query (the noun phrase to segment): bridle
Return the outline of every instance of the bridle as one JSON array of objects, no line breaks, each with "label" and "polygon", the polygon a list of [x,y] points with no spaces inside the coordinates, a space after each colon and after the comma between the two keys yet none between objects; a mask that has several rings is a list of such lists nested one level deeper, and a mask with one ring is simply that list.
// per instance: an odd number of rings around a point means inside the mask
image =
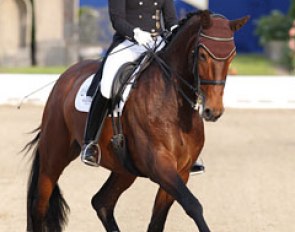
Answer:
[{"label": "bridle", "polygon": [[[218,60],[225,60],[233,54],[231,52],[228,57],[224,58],[219,58],[215,57],[213,53],[209,52],[211,51],[203,45],[198,44],[194,50],[193,51],[193,73],[195,81],[195,85],[198,93],[200,89],[200,85],[225,85],[226,81],[227,80],[210,80],[202,79],[199,77],[198,68],[198,59],[199,51],[200,47],[204,47],[205,49],[210,55],[213,59]],[[213,37],[206,35],[201,32],[198,36],[205,37],[208,39],[216,41],[233,41],[234,39],[233,37],[225,38],[217,37]]]},{"label": "bridle", "polygon": [[[194,49],[193,50],[193,65],[194,87],[194,91],[197,98],[196,102],[193,108],[198,110],[199,106],[204,104],[204,95],[202,94],[201,87],[203,85],[216,85],[225,86],[226,82],[226,80],[211,80],[203,79],[199,76],[198,67],[198,63],[199,49],[202,47],[207,51],[214,60],[227,60],[235,51],[235,46],[234,48],[228,55],[228,56],[221,58],[215,56],[204,44],[200,44],[200,37],[203,37],[207,39],[207,40],[211,40],[217,42],[227,42],[234,41],[234,37],[217,37],[208,35],[203,32],[202,27],[201,27],[198,34],[199,34],[197,43]],[[211,15],[211,17],[215,17],[224,18],[226,19],[223,15],[215,14]]]},{"label": "bridle", "polygon": [[[227,80],[213,80],[203,79],[199,76],[198,67],[198,59],[199,51],[200,47],[204,48],[214,60],[227,60],[236,50],[235,46],[229,54],[225,57],[216,57],[213,52],[211,52],[209,48],[206,47],[206,45],[200,43],[200,39],[201,37],[217,42],[229,42],[234,41],[234,37],[218,37],[209,35],[204,33],[201,25],[198,35],[198,39],[194,48],[192,52],[193,56],[193,68],[192,73],[194,77],[194,83],[192,84],[179,75],[173,72],[177,79],[181,81],[184,86],[194,93],[197,98],[193,100],[185,93],[181,87],[177,85],[177,90],[183,97],[191,106],[194,110],[199,110],[199,107],[204,105],[204,101],[205,97],[201,90],[201,85],[216,85],[225,86]],[[151,56],[155,59],[165,73],[165,76],[171,76],[172,73],[170,67],[160,58],[154,52],[150,52]],[[213,19],[217,17],[227,19],[223,15],[217,14],[213,14],[209,16]]]}]

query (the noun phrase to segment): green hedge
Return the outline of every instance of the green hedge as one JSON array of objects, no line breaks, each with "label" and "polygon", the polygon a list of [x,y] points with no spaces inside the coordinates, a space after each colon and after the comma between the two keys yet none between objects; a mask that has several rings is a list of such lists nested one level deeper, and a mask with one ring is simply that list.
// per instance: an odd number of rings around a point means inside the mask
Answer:
[{"label": "green hedge", "polygon": [[[271,61],[267,60],[264,56],[256,54],[246,55],[238,54],[233,61],[230,68],[236,70],[238,75],[277,75],[276,67]],[[0,73],[9,73],[38,74],[60,74],[65,71],[67,67],[60,66],[62,67],[34,67],[12,68],[8,68],[0,67]]]}]

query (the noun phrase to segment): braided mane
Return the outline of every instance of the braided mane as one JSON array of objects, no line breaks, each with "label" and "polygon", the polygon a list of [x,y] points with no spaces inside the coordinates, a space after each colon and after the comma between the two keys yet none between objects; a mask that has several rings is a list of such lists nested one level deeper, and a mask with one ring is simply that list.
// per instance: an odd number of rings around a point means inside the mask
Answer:
[{"label": "braided mane", "polygon": [[185,18],[181,19],[178,23],[178,27],[177,28],[173,30],[172,34],[167,38],[167,42],[169,43],[174,37],[183,25],[184,26],[192,17],[196,16],[200,16],[200,24],[204,27],[202,28],[206,28],[210,27],[211,23],[210,20],[210,16],[212,13],[211,11],[207,10],[199,10],[195,12],[191,12],[187,14]]}]

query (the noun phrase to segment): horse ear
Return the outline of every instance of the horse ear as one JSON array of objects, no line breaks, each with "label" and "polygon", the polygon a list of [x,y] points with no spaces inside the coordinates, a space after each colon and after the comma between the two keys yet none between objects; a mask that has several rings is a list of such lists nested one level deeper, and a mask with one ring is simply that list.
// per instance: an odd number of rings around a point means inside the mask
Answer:
[{"label": "horse ear", "polygon": [[201,12],[200,17],[200,22],[204,29],[206,29],[210,27],[211,25],[211,16],[210,18],[211,12],[209,10],[205,10]]},{"label": "horse ear", "polygon": [[246,24],[250,18],[250,16],[248,15],[246,16],[245,16],[242,18],[230,21],[230,24],[229,22],[231,30],[235,32],[236,31],[238,30]]}]

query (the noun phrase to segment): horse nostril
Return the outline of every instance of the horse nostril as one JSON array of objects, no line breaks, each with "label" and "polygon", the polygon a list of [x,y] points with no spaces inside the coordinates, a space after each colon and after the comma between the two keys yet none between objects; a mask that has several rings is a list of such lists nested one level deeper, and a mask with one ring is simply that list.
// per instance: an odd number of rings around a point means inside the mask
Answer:
[{"label": "horse nostril", "polygon": [[210,119],[212,115],[212,113],[211,109],[207,108],[206,108],[203,113],[204,118],[206,119]]}]

